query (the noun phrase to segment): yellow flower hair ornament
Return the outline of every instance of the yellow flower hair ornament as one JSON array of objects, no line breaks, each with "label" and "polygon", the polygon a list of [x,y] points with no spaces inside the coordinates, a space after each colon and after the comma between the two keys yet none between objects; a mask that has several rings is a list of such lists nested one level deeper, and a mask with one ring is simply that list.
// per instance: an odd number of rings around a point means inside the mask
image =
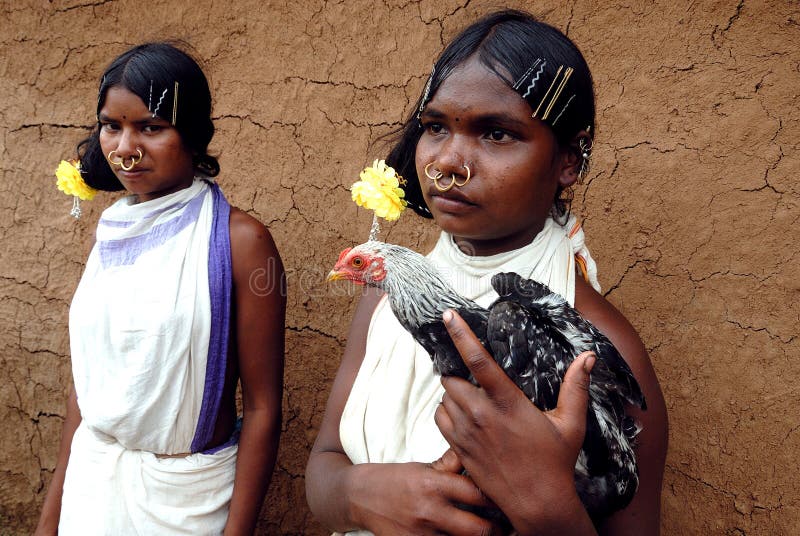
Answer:
[{"label": "yellow flower hair ornament", "polygon": [[81,216],[80,200],[92,200],[98,191],[85,183],[81,175],[80,166],[80,162],[75,160],[66,161],[62,160],[55,172],[57,179],[57,188],[68,195],[73,195],[73,207],[70,214],[77,219]]},{"label": "yellow flower hair ornament", "polygon": [[357,205],[374,211],[373,222],[370,233],[369,240],[375,240],[380,229],[377,217],[390,221],[396,221],[406,207],[405,192],[399,187],[407,182],[391,167],[386,165],[385,161],[376,159],[371,167],[366,167],[360,174],[360,180],[353,184],[351,188],[351,196]]}]

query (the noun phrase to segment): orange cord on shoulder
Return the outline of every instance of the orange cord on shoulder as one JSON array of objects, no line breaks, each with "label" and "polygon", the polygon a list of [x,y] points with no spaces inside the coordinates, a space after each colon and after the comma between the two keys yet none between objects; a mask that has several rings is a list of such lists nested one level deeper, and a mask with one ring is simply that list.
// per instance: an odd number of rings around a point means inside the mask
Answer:
[{"label": "orange cord on shoulder", "polygon": [[576,218],[576,220],[572,228],[568,234],[568,237],[571,238],[581,229],[581,223]]},{"label": "orange cord on shoulder", "polygon": [[589,282],[589,279],[587,267],[585,259],[579,254],[575,254],[575,260],[577,265],[585,281]]}]

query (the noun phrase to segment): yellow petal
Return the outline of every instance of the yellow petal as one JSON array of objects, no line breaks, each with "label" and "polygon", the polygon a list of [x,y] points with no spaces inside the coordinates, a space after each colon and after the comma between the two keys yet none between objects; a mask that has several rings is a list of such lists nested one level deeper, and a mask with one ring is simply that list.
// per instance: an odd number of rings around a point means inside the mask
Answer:
[{"label": "yellow petal", "polygon": [[351,197],[358,205],[374,211],[377,216],[391,221],[398,219],[401,213],[406,208],[406,203],[403,198],[405,194],[403,190],[399,188],[400,180],[395,170],[390,166],[386,165],[385,161],[376,159],[371,167],[366,168],[359,174],[360,179],[351,188]]},{"label": "yellow petal", "polygon": [[74,162],[62,160],[55,172],[57,179],[57,187],[66,194],[76,196],[83,200],[92,200],[98,191],[86,184],[82,178],[78,164]]}]

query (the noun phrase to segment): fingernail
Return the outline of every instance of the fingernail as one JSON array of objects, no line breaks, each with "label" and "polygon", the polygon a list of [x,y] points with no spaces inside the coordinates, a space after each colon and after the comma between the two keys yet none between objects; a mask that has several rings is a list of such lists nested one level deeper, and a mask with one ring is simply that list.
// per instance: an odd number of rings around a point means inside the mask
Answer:
[{"label": "fingernail", "polygon": [[453,318],[453,314],[452,310],[448,309],[443,314],[443,316],[444,322],[449,323]]},{"label": "fingernail", "polygon": [[584,358],[584,362],[583,367],[586,373],[590,373],[596,361],[596,355],[593,353],[587,353]]}]

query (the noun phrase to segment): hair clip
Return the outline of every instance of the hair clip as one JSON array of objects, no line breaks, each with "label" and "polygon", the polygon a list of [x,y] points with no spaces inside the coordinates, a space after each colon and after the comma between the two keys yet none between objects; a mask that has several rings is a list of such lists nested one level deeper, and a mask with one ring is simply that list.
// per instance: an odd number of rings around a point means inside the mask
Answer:
[{"label": "hair clip", "polygon": [[539,69],[532,78],[523,95],[521,95],[523,99],[527,99],[544,70],[547,62],[538,57],[537,59],[517,81],[512,87],[516,91],[518,92],[525,81],[533,72],[538,65]]},{"label": "hair clip", "polygon": [[177,111],[178,101],[178,94],[179,84],[176,80],[174,84],[173,104],[172,115],[172,119],[171,123],[174,127],[176,124]]},{"label": "hair clip", "polygon": [[538,106],[531,117],[536,118],[540,110],[558,81],[563,69],[563,77],[550,98],[550,100],[541,118],[543,121],[547,119],[555,103],[558,99],[574,69],[570,67],[565,68],[562,64],[558,69],[549,87]]},{"label": "hair clip", "polygon": [[543,121],[547,119],[554,105],[557,101],[569,78],[574,70],[569,66],[565,71],[561,82],[558,87],[554,93],[552,98],[542,117]]},{"label": "hair clip", "polygon": [[435,71],[435,64],[432,69],[426,84],[417,114],[417,120],[420,121],[422,112],[428,100],[433,78]]},{"label": "hair clip", "polygon": [[152,117],[155,118],[157,115],[164,98],[168,90],[169,89],[165,88],[155,108],[152,113]]},{"label": "hair clip", "polygon": [[575,97],[575,94],[572,94],[558,115],[553,121],[552,126],[554,126],[566,110],[569,105]]},{"label": "hair clip", "polygon": [[152,100],[153,86],[153,82],[151,79],[150,83],[149,90],[148,111],[152,113]]},{"label": "hair clip", "polygon": [[[534,67],[533,66],[528,68],[518,80],[514,83],[512,87],[514,90],[518,90],[521,85],[525,79],[532,71]],[[538,62],[541,60],[537,59],[536,61]]]}]

